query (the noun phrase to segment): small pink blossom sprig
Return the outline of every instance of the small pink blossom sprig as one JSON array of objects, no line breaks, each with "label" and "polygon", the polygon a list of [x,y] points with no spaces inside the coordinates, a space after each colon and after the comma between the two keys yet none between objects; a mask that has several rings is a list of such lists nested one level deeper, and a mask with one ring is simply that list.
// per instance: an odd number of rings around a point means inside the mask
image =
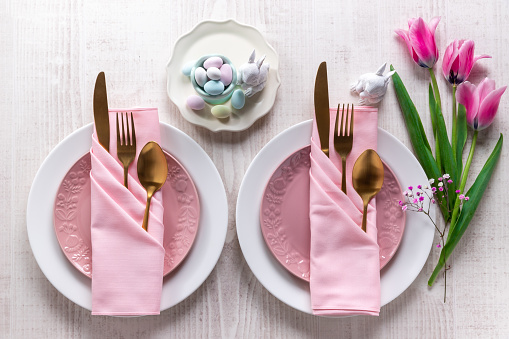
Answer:
[{"label": "small pink blossom sprig", "polygon": [[[403,211],[421,212],[428,216],[440,236],[441,240],[437,247],[440,248],[445,246],[446,223],[443,230],[441,230],[431,216],[430,213],[431,206],[436,204],[445,206],[449,206],[449,200],[448,188],[453,182],[449,174],[445,174],[437,179],[435,185],[435,179],[429,179],[428,184],[430,185],[418,185],[415,189],[413,186],[409,186],[403,193],[405,197],[405,201],[398,201]],[[461,204],[469,200],[469,197],[462,194],[460,190],[456,190],[455,192],[458,196]],[[444,273],[445,286],[446,285],[446,272],[450,267],[446,266]],[[444,288],[444,303],[446,296],[445,287]]]}]

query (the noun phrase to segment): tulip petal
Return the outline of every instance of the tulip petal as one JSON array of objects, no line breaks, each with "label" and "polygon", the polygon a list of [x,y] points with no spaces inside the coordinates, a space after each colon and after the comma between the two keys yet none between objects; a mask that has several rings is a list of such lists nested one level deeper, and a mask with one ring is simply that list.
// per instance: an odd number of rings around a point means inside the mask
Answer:
[{"label": "tulip petal", "polygon": [[447,47],[444,53],[443,61],[442,66],[443,75],[449,82],[454,83],[455,78],[456,74],[455,73],[452,80],[451,78],[451,68],[454,61],[457,58],[458,54],[458,47],[457,49],[458,42],[459,41],[455,40]]},{"label": "tulip petal", "polygon": [[441,17],[435,17],[433,18],[432,18],[429,24],[429,27],[432,34],[434,35],[437,26],[440,21]]},{"label": "tulip petal", "polygon": [[419,58],[421,62],[419,64],[423,67],[431,68],[435,63],[437,59],[438,55],[438,50],[436,46],[434,36],[427,25],[422,18],[418,18],[411,26],[408,34],[410,42],[415,52]]},{"label": "tulip petal", "polygon": [[479,103],[481,103],[484,101],[488,94],[494,91],[496,87],[495,86],[495,81],[486,77],[478,86],[477,88],[478,92]]},{"label": "tulip petal", "polygon": [[475,45],[472,40],[465,40],[461,45],[459,49],[458,60],[459,60],[458,69],[458,74],[456,83],[460,83],[466,80],[470,73],[473,66],[474,60],[474,51]]},{"label": "tulip petal", "polygon": [[499,105],[501,97],[508,86],[504,86],[500,88],[489,93],[481,103],[479,108],[479,112],[477,117],[477,121],[478,125],[477,129],[481,130],[489,126],[493,121],[496,115]]},{"label": "tulip petal", "polygon": [[478,92],[476,86],[467,81],[458,86],[456,93],[456,98],[458,103],[463,105],[466,109],[466,115],[467,123],[473,128],[473,122],[477,115],[478,110],[479,106],[479,101]]},{"label": "tulip petal", "polygon": [[396,32],[395,33],[403,39],[406,44],[410,54],[412,57],[414,61],[414,62],[419,63],[419,59],[415,52],[414,51],[408,35],[408,31],[402,30],[403,29],[398,29],[394,31]]},{"label": "tulip petal", "polygon": [[409,20],[408,18],[408,23],[409,29],[412,25],[418,18],[411,18]]},{"label": "tulip petal", "polygon": [[476,56],[474,57],[474,61],[473,61],[474,63],[480,59],[485,58],[492,58],[491,56],[483,54],[483,55]]}]

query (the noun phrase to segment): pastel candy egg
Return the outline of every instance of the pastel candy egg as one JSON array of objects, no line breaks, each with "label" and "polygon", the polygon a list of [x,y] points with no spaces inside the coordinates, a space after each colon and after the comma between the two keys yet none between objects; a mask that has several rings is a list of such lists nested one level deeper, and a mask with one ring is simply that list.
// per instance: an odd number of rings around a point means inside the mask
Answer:
[{"label": "pastel candy egg", "polygon": [[192,109],[193,110],[200,110],[204,108],[205,106],[205,102],[200,96],[196,95],[190,95],[187,99],[186,103],[188,107]]},{"label": "pastel candy egg", "polygon": [[207,76],[207,72],[204,68],[200,67],[196,68],[196,69],[194,74],[196,83],[201,87],[205,87],[204,86],[208,79]]},{"label": "pastel candy egg", "polygon": [[194,67],[195,61],[191,61],[187,63],[183,66],[183,67],[181,71],[186,76],[190,76],[193,65]]},{"label": "pastel candy egg", "polygon": [[231,83],[232,79],[232,75],[233,75],[231,66],[228,64],[223,64],[220,69],[221,76],[220,77],[220,81],[226,86],[227,86]]},{"label": "pastel candy egg", "polygon": [[216,105],[211,109],[211,113],[217,118],[225,118],[229,117],[231,113],[231,109],[227,106],[223,105]]},{"label": "pastel candy egg", "polygon": [[219,68],[223,65],[223,61],[220,57],[214,56],[216,57],[211,57],[205,60],[203,64],[203,67],[206,69],[213,67]]},{"label": "pastel candy egg", "polygon": [[206,82],[203,88],[204,88],[205,92],[206,92],[211,95],[217,95],[221,94],[224,90],[224,88],[225,88],[223,83],[217,80],[211,80],[207,82]]},{"label": "pastel candy egg", "polygon": [[207,76],[212,80],[219,80],[221,77],[221,71],[216,67],[209,67],[207,70]]},{"label": "pastel candy egg", "polygon": [[241,109],[244,107],[245,103],[245,96],[244,92],[240,89],[238,89],[234,91],[232,96],[231,101],[232,106],[236,109]]}]

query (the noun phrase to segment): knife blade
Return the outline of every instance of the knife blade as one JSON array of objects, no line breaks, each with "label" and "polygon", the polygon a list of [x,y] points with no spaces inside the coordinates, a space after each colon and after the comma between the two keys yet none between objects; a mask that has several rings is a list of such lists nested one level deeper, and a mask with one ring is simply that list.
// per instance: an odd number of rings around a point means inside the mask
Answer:
[{"label": "knife blade", "polygon": [[93,105],[95,126],[98,139],[100,144],[109,152],[110,131],[109,122],[108,108],[106,86],[105,80],[105,76],[104,72],[100,72],[97,77],[94,90]]},{"label": "knife blade", "polygon": [[329,103],[328,88],[327,71],[326,62],[322,62],[319,67],[317,73],[315,82],[314,95],[315,119],[319,136],[321,148],[327,157],[329,156],[329,136],[330,122]]}]

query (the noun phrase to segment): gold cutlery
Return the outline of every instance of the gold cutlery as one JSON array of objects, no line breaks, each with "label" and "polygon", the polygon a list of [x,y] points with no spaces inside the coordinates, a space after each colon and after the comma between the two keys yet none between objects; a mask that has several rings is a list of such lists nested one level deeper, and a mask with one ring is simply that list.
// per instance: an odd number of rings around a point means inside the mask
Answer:
[{"label": "gold cutlery", "polygon": [[355,163],[353,168],[352,179],[353,187],[362,199],[364,203],[362,225],[362,230],[366,233],[366,223],[367,207],[369,202],[380,190],[383,184],[384,178],[384,171],[383,164],[378,154],[373,149],[366,149],[358,158]]},{"label": "gold cutlery", "polygon": [[145,212],[142,225],[143,229],[147,231],[148,227],[148,219],[151,199],[154,193],[162,187],[166,180],[168,172],[168,167],[166,158],[160,146],[155,142],[151,141],[144,146],[139,155],[137,165],[138,177],[141,184],[147,192],[147,200]]},{"label": "gold cutlery", "polygon": [[334,147],[336,151],[340,156],[342,160],[342,182],[341,187],[342,191],[346,194],[347,193],[346,176],[346,159],[352,149],[353,141],[354,107],[352,103],[352,107],[350,117],[350,121],[349,123],[350,104],[347,105],[346,118],[345,122],[345,106],[343,103],[341,119],[341,124],[338,132],[338,127],[340,106],[338,103],[335,126],[334,137]]},{"label": "gold cutlery", "polygon": [[329,154],[329,140],[330,118],[328,88],[327,71],[326,62],[322,62],[319,67],[317,73],[315,82],[314,95],[315,119],[319,136],[321,149],[328,158]]},{"label": "gold cutlery", "polygon": [[105,78],[104,72],[100,72],[97,77],[94,90],[93,104],[94,114],[94,119],[97,136],[99,143],[109,152],[110,133],[107,97]]},{"label": "gold cutlery", "polygon": [[[119,113],[116,114],[117,145],[117,156],[120,161],[123,165],[124,173],[124,186],[128,189],[128,168],[135,158],[136,154],[136,137],[133,116],[131,111],[131,134],[129,128],[129,119],[127,113],[125,114],[126,120],[125,124],[124,123],[124,114],[120,112],[121,116],[122,134],[120,134],[119,123]],[[126,126],[127,133],[125,133],[124,125]]]}]

